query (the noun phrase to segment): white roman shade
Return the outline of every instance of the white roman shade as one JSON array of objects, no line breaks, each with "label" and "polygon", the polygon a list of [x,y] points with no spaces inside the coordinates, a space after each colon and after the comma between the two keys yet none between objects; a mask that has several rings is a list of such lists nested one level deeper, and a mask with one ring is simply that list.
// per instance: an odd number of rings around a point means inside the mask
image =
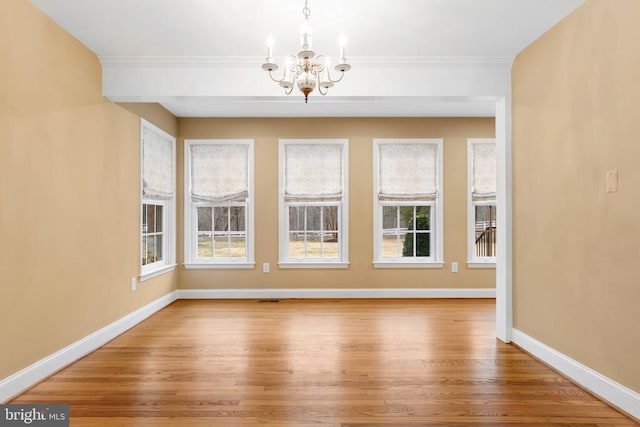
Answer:
[{"label": "white roman shade", "polygon": [[474,201],[483,200],[495,200],[496,196],[496,147],[495,143],[472,143],[473,156],[472,197]]},{"label": "white roman shade", "polygon": [[379,145],[379,187],[378,196],[379,200],[401,201],[406,200],[435,200],[438,195],[437,145],[432,143],[387,143]]},{"label": "white roman shade", "polygon": [[191,198],[193,202],[202,201],[212,202],[231,201],[242,201],[248,198],[248,156],[249,144],[194,144],[190,145],[191,177]]},{"label": "white roman shade", "polygon": [[174,176],[173,163],[173,141],[148,126],[143,126],[143,135],[142,152],[143,160],[142,165],[143,195],[147,197],[165,199],[169,199],[173,197],[174,193],[173,176]]},{"label": "white roman shade", "polygon": [[284,155],[285,167],[284,191],[285,201],[322,201],[341,200],[343,192],[343,144],[292,144],[285,144],[285,151]]}]

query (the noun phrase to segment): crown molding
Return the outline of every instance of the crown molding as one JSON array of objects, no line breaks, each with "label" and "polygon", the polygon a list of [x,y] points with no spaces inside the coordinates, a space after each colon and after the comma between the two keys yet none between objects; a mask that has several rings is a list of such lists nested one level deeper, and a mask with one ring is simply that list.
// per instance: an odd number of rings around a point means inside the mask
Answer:
[{"label": "crown molding", "polygon": [[[254,66],[259,67],[265,60],[261,57],[195,57],[183,56],[177,57],[155,56],[142,57],[136,56],[100,56],[99,60],[103,66],[114,67],[241,67]],[[408,67],[443,66],[510,66],[515,58],[503,57],[355,57],[349,58],[349,62],[356,65],[393,67],[397,66]],[[283,57],[278,59],[284,61]]]}]

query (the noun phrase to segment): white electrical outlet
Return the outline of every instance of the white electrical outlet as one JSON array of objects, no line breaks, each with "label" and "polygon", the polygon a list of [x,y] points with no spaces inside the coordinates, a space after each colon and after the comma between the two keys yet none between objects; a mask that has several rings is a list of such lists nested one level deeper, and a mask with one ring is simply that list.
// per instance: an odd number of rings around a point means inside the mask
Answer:
[{"label": "white electrical outlet", "polygon": [[131,292],[136,291],[137,287],[137,280],[135,277],[131,279]]},{"label": "white electrical outlet", "polygon": [[458,272],[458,263],[456,262],[452,262],[451,265],[451,272],[456,273]]},{"label": "white electrical outlet", "polygon": [[269,273],[270,271],[270,263],[263,263],[263,273]]}]

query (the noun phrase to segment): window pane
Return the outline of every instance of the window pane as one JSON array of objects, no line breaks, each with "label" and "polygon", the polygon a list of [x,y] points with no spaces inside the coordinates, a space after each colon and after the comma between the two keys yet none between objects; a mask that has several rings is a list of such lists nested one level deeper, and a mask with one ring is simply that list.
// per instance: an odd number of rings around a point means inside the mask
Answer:
[{"label": "window pane", "polygon": [[245,218],[245,207],[241,206],[235,206],[230,208],[230,219],[231,231],[246,231]]},{"label": "window pane", "polygon": [[323,208],[323,223],[324,221],[323,228],[325,230],[334,231],[338,230],[338,206],[327,206]]},{"label": "window pane", "polygon": [[146,214],[147,233],[151,233],[155,232],[155,205],[149,204],[147,206]]},{"label": "window pane", "polygon": [[197,210],[198,231],[212,231],[212,208],[208,207],[198,207]]},{"label": "window pane", "polygon": [[304,258],[305,254],[304,233],[297,233],[293,232],[295,233],[290,233],[289,240],[289,257],[294,258]]},{"label": "window pane", "polygon": [[323,239],[324,239],[323,244],[323,248],[324,258],[338,258],[339,254],[338,237],[337,233],[333,234],[332,233],[328,234],[324,234]]},{"label": "window pane", "polygon": [[148,236],[146,239],[146,263],[144,264],[150,264],[154,262],[155,262],[155,240],[153,236]]},{"label": "window pane", "polygon": [[399,256],[399,243],[400,241],[398,235],[394,234],[387,234],[383,235],[382,244],[382,256],[386,258],[394,258]]},{"label": "window pane", "polygon": [[156,205],[156,212],[155,214],[156,224],[155,228],[156,232],[162,232],[163,230],[163,206],[161,205]]},{"label": "window pane", "polygon": [[430,225],[430,206],[417,206],[416,209],[416,230],[431,230]]},{"label": "window pane", "polygon": [[148,205],[147,204],[143,204],[142,207],[142,234],[146,234],[148,226],[147,225],[147,209]]},{"label": "window pane", "polygon": [[307,236],[307,258],[322,258],[321,247],[321,237],[320,233],[309,233]]},{"label": "window pane", "polygon": [[496,231],[495,214],[496,210],[495,206],[475,206],[475,212],[476,216],[475,221],[475,255],[478,257],[496,257]]},{"label": "window pane", "polygon": [[157,262],[163,260],[163,237],[162,235],[158,235],[156,236],[155,237],[155,262]]},{"label": "window pane", "polygon": [[244,258],[246,255],[246,236],[231,236],[231,251],[230,256],[233,258]]},{"label": "window pane", "polygon": [[146,265],[148,263],[147,256],[147,237],[145,236],[142,237],[141,247],[141,251],[142,265]]},{"label": "window pane", "polygon": [[414,257],[414,241],[415,233],[403,233],[400,237],[402,244],[402,257]]},{"label": "window pane", "polygon": [[304,207],[292,206],[289,209],[289,231],[299,231],[304,230]]},{"label": "window pane", "polygon": [[317,231],[321,230],[321,213],[322,209],[318,206],[314,206],[312,207],[310,206],[306,208],[307,224],[306,222],[307,227],[306,230],[312,230]]},{"label": "window pane", "polygon": [[214,257],[219,258],[225,258],[229,257],[229,245],[227,235],[221,236],[214,236],[215,250]]},{"label": "window pane", "polygon": [[213,255],[213,242],[211,236],[205,235],[199,235],[198,238],[198,258],[211,258]]},{"label": "window pane", "polygon": [[382,225],[383,229],[393,229],[397,228],[397,222],[398,208],[394,206],[383,206],[383,212]]},{"label": "window pane", "polygon": [[425,257],[430,256],[430,233],[416,233],[416,256],[421,257]]},{"label": "window pane", "polygon": [[413,230],[414,208],[413,206],[398,206],[400,223],[399,227],[402,229],[408,229]]},{"label": "window pane", "polygon": [[476,229],[481,228],[484,230],[488,227],[492,216],[495,218],[495,215],[492,215],[492,210],[493,206],[475,206],[476,222]]},{"label": "window pane", "polygon": [[229,207],[214,207],[214,231],[228,231],[228,217]]}]

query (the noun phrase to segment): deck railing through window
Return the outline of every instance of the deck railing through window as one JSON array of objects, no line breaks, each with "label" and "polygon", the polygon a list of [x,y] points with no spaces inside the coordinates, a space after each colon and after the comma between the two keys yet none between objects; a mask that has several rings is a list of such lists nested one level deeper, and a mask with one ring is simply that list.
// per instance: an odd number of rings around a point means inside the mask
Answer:
[{"label": "deck railing through window", "polygon": [[475,242],[475,249],[476,257],[496,257],[496,221],[478,221],[475,225],[475,233],[476,237]]}]

